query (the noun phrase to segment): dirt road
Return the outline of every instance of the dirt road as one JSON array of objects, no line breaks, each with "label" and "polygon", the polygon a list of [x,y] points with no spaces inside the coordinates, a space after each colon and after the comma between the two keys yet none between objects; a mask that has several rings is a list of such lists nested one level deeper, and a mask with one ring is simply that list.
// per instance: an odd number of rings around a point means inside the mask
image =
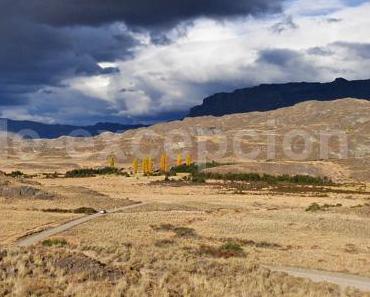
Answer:
[{"label": "dirt road", "polygon": [[130,209],[145,205],[146,203],[139,203],[137,204],[131,205],[124,207],[110,210],[105,213],[98,213],[80,218],[66,223],[56,227],[45,230],[41,232],[30,235],[20,239],[15,244],[21,247],[28,247],[38,243],[50,237],[71,229],[71,228],[101,217],[124,210]]},{"label": "dirt road", "polygon": [[272,267],[266,266],[269,270],[288,273],[290,275],[309,279],[315,282],[326,282],[333,283],[339,286],[344,289],[348,287],[355,288],[362,291],[366,291],[370,292],[370,279],[363,277],[341,273],[327,272],[315,270],[311,270],[299,268],[289,267]]}]

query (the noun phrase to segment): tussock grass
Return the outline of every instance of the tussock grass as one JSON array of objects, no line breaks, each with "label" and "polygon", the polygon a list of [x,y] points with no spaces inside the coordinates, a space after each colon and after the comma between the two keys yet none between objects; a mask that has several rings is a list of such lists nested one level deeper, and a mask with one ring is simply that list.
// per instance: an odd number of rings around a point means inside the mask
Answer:
[{"label": "tussock grass", "polygon": [[86,255],[79,250],[65,247],[54,249],[35,247],[29,250],[13,249],[0,249],[0,296],[31,296],[112,297],[125,296],[140,297],[144,296],[153,297],[183,296],[196,297],[253,296],[268,297],[272,296],[279,297],[335,297],[339,296],[348,297],[365,297],[369,295],[350,289],[343,291],[334,285],[326,283],[319,284],[297,278],[291,277],[283,273],[271,272],[267,269],[261,267],[247,257],[242,256],[240,248],[235,243],[210,249],[203,249],[207,254],[202,255],[189,253],[183,250],[157,248],[153,250],[140,245],[126,246],[111,248],[98,248],[84,252],[94,253],[94,257]]},{"label": "tussock grass", "polygon": [[171,232],[175,233],[176,237],[184,237],[182,238],[189,237],[196,237],[197,235],[194,229],[193,228],[183,227],[175,227],[174,225],[170,224],[162,224],[158,226],[154,225],[151,226],[151,227],[154,231],[158,231]]},{"label": "tussock grass", "polygon": [[158,240],[155,242],[155,246],[161,248],[169,248],[167,247],[171,246],[175,244],[175,241],[170,239],[161,239],[163,240]]}]

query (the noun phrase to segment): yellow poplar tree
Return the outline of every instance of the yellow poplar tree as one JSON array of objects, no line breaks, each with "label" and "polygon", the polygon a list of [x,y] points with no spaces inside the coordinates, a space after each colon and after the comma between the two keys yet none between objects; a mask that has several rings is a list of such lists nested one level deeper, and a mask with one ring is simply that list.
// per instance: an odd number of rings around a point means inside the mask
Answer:
[{"label": "yellow poplar tree", "polygon": [[148,174],[152,175],[153,173],[153,169],[154,165],[153,167],[153,162],[150,156],[148,159]]},{"label": "yellow poplar tree", "polygon": [[178,154],[177,157],[177,166],[179,166],[183,165],[182,154]]},{"label": "yellow poplar tree", "polygon": [[186,164],[189,168],[192,164],[192,158],[190,153],[188,153],[186,157]]},{"label": "yellow poplar tree", "polygon": [[142,170],[144,175],[147,174],[147,158],[144,158],[142,162]]},{"label": "yellow poplar tree", "polygon": [[136,158],[133,162],[133,171],[135,175],[138,174],[139,167],[139,163],[137,159]]},{"label": "yellow poplar tree", "polygon": [[160,168],[162,172],[166,173],[170,170],[168,170],[169,165],[168,156],[166,154],[162,154],[161,157],[160,164]]},{"label": "yellow poplar tree", "polygon": [[116,159],[114,155],[110,155],[108,159],[109,167],[114,168],[116,164]]}]

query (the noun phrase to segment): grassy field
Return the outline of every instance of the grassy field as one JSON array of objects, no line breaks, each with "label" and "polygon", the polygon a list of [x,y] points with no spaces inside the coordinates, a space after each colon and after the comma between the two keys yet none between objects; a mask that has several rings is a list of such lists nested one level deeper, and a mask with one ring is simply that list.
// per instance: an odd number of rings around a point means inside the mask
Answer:
[{"label": "grassy field", "polygon": [[[350,289],[344,292],[334,285],[320,284],[268,271],[263,265],[291,266],[349,273],[370,277],[370,193],[358,191],[357,186],[308,186],[270,187],[231,182],[215,181],[200,184],[182,181],[182,175],[164,183],[164,177],[143,177],[103,176],[79,178],[33,179],[43,189],[56,195],[54,200],[0,199],[1,242],[3,246],[0,250],[0,297],[11,291],[14,296],[116,296],[292,296],[370,296]],[[19,249],[11,246],[17,238],[30,232],[77,217],[82,214],[44,212],[48,209],[75,209],[79,207],[90,207],[96,209],[109,209],[130,204],[130,200],[149,203],[140,207],[106,216],[77,227],[57,236],[49,242],[27,249]],[[319,208],[308,211],[313,203],[319,204]],[[14,273],[9,270],[12,264],[18,268]]]}]

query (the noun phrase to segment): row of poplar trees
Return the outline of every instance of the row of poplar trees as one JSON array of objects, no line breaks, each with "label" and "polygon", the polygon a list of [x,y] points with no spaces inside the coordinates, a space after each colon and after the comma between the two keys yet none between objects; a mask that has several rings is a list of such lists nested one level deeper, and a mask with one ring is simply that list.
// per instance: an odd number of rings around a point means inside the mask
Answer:
[{"label": "row of poplar trees", "polygon": [[[142,171],[145,175],[149,175],[153,174],[154,170],[154,163],[151,157],[145,157],[141,162],[141,167]],[[159,170],[164,173],[168,173],[170,169],[170,160],[168,155],[164,153],[160,156]],[[177,167],[178,166],[183,166],[181,165],[191,166],[192,164],[192,158],[190,154],[187,154],[184,161],[182,154],[178,154],[176,162]],[[132,166],[134,174],[138,174],[140,169],[140,161],[137,159],[135,159]]]}]

